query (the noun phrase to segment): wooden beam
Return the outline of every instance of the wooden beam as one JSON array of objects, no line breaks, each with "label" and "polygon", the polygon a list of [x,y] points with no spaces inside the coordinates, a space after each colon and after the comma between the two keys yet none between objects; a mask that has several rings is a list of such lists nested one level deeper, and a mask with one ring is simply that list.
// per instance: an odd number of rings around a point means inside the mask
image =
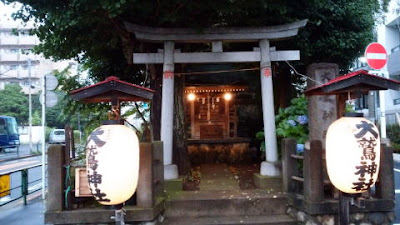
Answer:
[{"label": "wooden beam", "polygon": [[171,28],[149,27],[142,26],[126,22],[124,24],[128,32],[134,33],[136,38],[136,39],[145,41],[154,42],[172,41],[181,42],[206,42],[218,40],[237,42],[249,42],[247,41],[257,42],[262,39],[268,39],[272,41],[286,39],[297,35],[299,29],[305,26],[308,20],[301,20],[293,23],[281,25],[264,27],[224,27],[206,28],[202,30],[187,28]]},{"label": "wooden beam", "polygon": [[[255,62],[260,62],[260,52],[248,51],[243,51],[241,52],[204,52],[188,53],[184,53],[174,52],[174,63],[232,63]],[[133,53],[133,64],[163,64],[163,53]],[[297,50],[287,50],[285,51],[274,51],[270,52],[271,56],[271,61],[285,61],[300,60],[300,52]]]}]

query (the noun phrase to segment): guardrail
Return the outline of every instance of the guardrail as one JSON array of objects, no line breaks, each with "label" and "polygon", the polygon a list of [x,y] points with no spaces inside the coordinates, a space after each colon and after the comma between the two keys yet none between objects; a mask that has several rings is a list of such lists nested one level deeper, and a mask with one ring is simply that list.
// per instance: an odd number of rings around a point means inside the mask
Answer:
[{"label": "guardrail", "polygon": [[[38,191],[42,189],[41,182],[42,178],[30,181],[29,182],[28,172],[31,168],[32,169],[43,166],[41,164],[37,164],[32,166],[31,166],[20,169],[9,171],[5,173],[1,173],[0,176],[0,181],[2,177],[5,180],[6,180],[4,177],[8,176],[8,180],[10,188],[7,189],[0,192],[0,203],[0,207],[17,200],[23,198],[24,205],[27,205],[27,196]],[[13,174],[17,174],[20,173],[21,179],[21,184],[18,186],[12,187],[11,188],[12,180],[10,179]],[[21,190],[20,195],[13,197],[5,202],[1,202],[2,199],[6,198],[6,196],[12,196],[15,192],[12,191],[17,190]],[[37,185],[40,187],[35,187]],[[3,181],[3,182],[7,182],[8,181]]]}]

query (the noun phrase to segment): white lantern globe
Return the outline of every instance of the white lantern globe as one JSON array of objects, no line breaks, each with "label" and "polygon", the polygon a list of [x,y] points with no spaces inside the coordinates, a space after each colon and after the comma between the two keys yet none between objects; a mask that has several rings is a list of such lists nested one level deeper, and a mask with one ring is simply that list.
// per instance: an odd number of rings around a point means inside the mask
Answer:
[{"label": "white lantern globe", "polygon": [[374,185],[378,177],[380,157],[380,140],[378,128],[370,121],[361,117],[342,117],[331,124],[328,129],[326,140],[326,155],[327,171],[332,184],[338,189],[343,192],[352,194],[364,192]]},{"label": "white lantern globe", "polygon": [[129,199],[133,195],[137,188],[139,169],[139,142],[136,133],[131,129],[123,125],[114,124],[116,125],[103,125],[95,129],[90,135],[87,140],[86,151],[86,162],[89,185],[93,195],[100,204],[107,205],[116,205],[121,204]]}]

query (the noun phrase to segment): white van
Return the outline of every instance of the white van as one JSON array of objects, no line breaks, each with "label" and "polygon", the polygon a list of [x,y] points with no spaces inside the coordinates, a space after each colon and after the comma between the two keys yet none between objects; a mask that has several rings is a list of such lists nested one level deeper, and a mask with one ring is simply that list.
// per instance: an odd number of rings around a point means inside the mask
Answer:
[{"label": "white van", "polygon": [[63,129],[55,129],[51,131],[49,137],[49,144],[64,144],[65,142],[65,130]]}]

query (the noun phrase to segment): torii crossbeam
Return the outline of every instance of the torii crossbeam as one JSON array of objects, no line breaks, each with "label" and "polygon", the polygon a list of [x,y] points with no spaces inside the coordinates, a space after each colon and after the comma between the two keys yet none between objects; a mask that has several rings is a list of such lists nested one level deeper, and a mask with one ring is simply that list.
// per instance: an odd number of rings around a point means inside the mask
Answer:
[{"label": "torii crossbeam", "polygon": [[[161,117],[161,139],[164,144],[164,179],[173,179],[178,178],[178,171],[176,165],[172,165],[173,129],[174,74],[174,63],[233,63],[260,62],[260,70],[263,114],[266,155],[266,161],[262,162],[260,171],[261,175],[275,176],[279,176],[280,172],[279,168],[276,164],[278,160],[273,93],[271,61],[288,61],[301,59],[299,50],[289,51],[278,51],[274,48],[270,48],[270,41],[277,41],[289,38],[297,35],[299,29],[306,25],[307,20],[303,20],[289,24],[265,27],[243,28],[209,28],[201,31],[193,29],[178,28],[154,28],[141,26],[129,23],[125,23],[126,29],[135,35],[136,39],[145,42],[164,42],[164,49],[156,53],[133,53],[133,64],[163,64],[162,114]],[[181,52],[175,48],[175,42],[184,43],[212,43],[212,52]],[[251,51],[223,52],[222,42],[252,42],[259,43],[259,47]]]}]

